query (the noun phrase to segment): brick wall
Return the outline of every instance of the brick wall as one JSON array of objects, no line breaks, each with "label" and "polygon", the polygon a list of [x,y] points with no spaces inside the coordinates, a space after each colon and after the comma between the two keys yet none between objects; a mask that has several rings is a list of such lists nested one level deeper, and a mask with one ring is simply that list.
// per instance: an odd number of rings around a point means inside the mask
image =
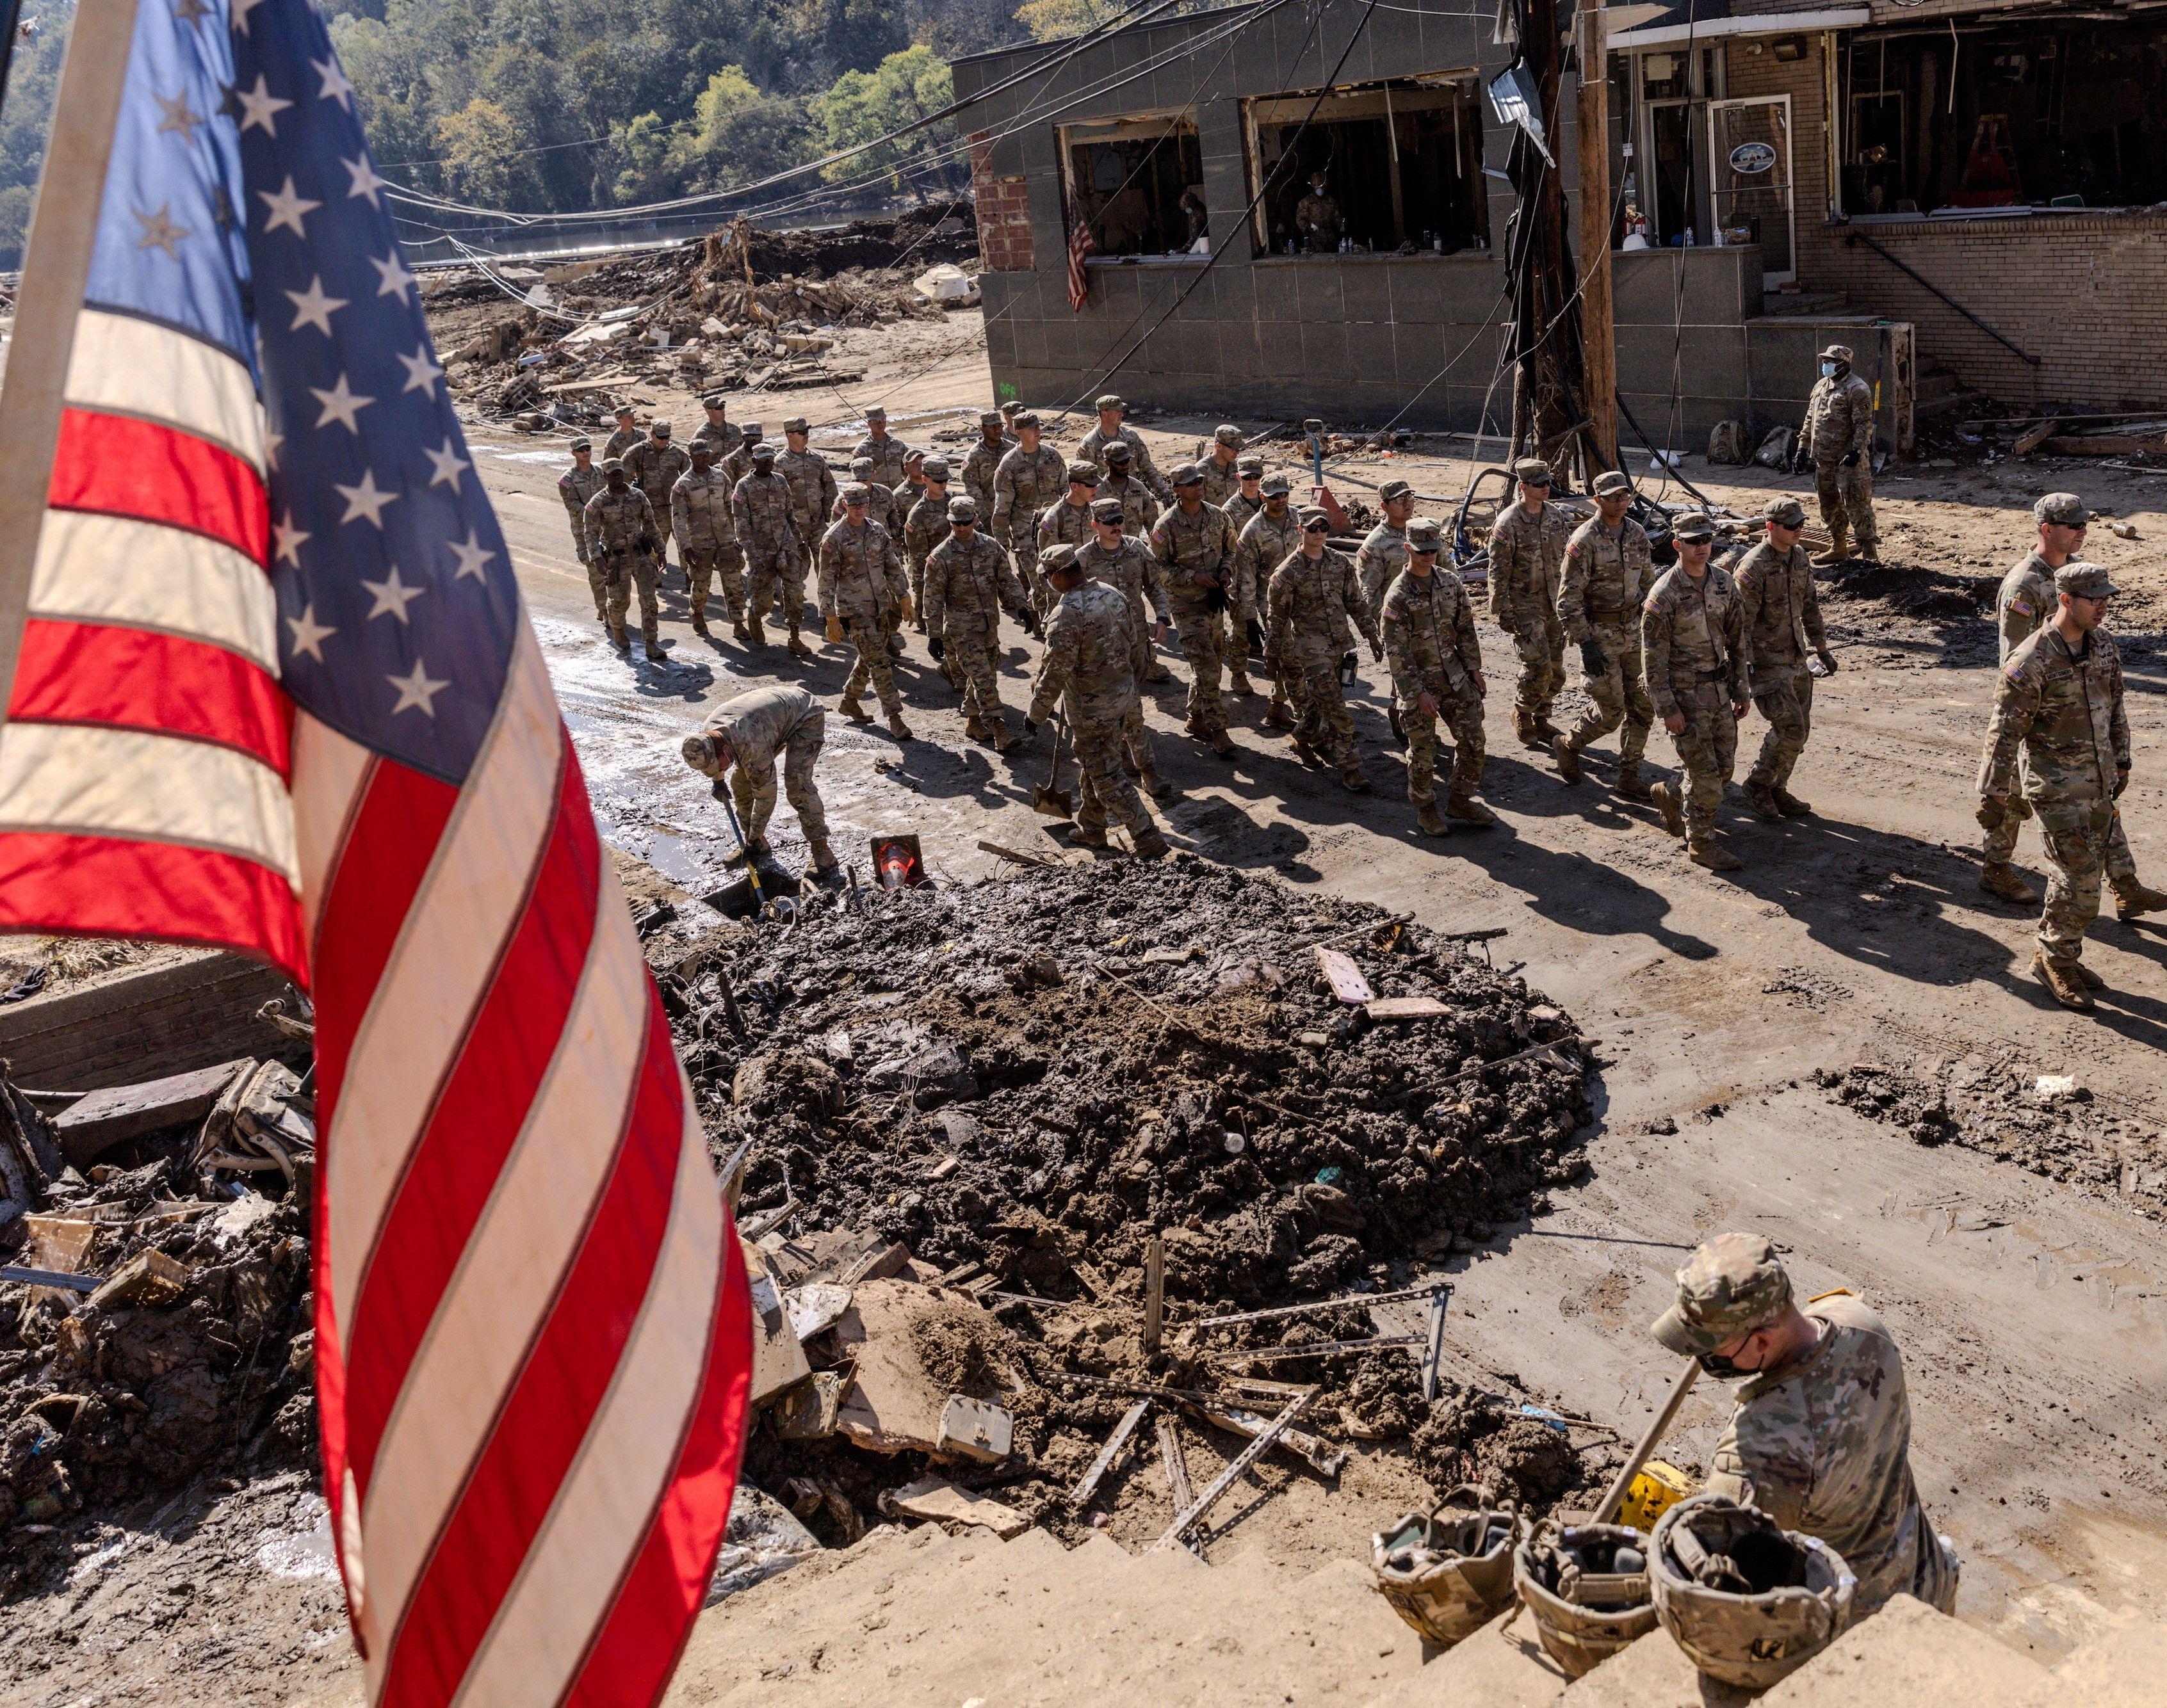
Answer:
[{"label": "brick wall", "polygon": [[1029,181],[1026,176],[997,176],[993,169],[993,152],[989,132],[981,130],[968,136],[974,204],[978,226],[982,262],[986,270],[994,272],[1031,272],[1036,265],[1028,198]]}]

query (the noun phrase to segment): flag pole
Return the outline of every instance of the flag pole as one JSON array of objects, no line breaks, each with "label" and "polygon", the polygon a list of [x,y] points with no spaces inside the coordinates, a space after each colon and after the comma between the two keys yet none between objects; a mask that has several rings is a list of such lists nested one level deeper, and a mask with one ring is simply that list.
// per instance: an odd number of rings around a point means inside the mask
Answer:
[{"label": "flag pole", "polygon": [[105,178],[130,59],[139,0],[80,0],[66,51],[28,245],[0,399],[0,725],[4,725],[16,671],[56,447],[66,377],[101,212]]}]

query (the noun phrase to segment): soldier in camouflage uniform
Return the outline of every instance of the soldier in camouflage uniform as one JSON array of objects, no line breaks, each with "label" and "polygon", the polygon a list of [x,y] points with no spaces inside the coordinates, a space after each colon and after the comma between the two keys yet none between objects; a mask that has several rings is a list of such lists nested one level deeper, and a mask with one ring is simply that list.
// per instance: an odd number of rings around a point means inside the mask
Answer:
[{"label": "soldier in camouflage uniform", "polygon": [[903,721],[900,695],[893,682],[886,645],[893,613],[908,593],[902,555],[884,527],[867,516],[872,494],[855,482],[843,489],[845,515],[823,533],[817,553],[819,604],[829,642],[849,645],[856,657],[837,708],[851,722],[870,722],[859,697],[870,679],[892,732],[899,742],[914,738]]},{"label": "soldier in camouflage uniform", "polygon": [[1238,428],[1230,424],[1222,424],[1215,428],[1211,452],[1199,463],[1203,475],[1204,501],[1211,507],[1222,509],[1240,488],[1239,455],[1246,442]]},{"label": "soldier in camouflage uniform", "polygon": [[981,436],[964,461],[962,477],[964,491],[978,502],[982,515],[991,517],[994,506],[994,477],[1002,461],[1018,442],[1005,432],[1004,418],[998,411],[983,411],[978,419]]},{"label": "soldier in camouflage uniform", "polygon": [[[1273,572],[1303,546],[1301,519],[1290,503],[1290,477],[1280,472],[1259,481],[1260,510],[1237,533],[1234,597],[1236,619],[1252,648],[1271,656],[1261,616],[1263,601]],[[1273,674],[1273,690],[1264,721],[1268,727],[1291,731],[1304,706],[1300,674],[1276,669],[1267,664]]]},{"label": "soldier in camouflage uniform", "polygon": [[861,457],[872,459],[872,480],[889,489],[892,494],[900,489],[904,482],[907,446],[887,433],[886,409],[877,405],[866,410],[867,433],[852,450],[853,462]]},{"label": "soldier in camouflage uniform", "polygon": [[744,425],[741,439],[736,447],[722,458],[721,467],[734,489],[736,482],[752,471],[752,454],[755,447],[762,442],[764,430],[760,423],[749,422]]},{"label": "soldier in camouflage uniform", "polygon": [[1490,613],[1514,644],[1521,661],[1514,706],[1515,732],[1523,745],[1549,748],[1559,734],[1549,716],[1563,679],[1564,631],[1556,614],[1562,555],[1574,525],[1549,501],[1552,471],[1539,458],[1526,458],[1515,464],[1518,497],[1499,515],[1490,535],[1488,579]]},{"label": "soldier in camouflage uniform", "polygon": [[[1407,527],[1416,502],[1412,488],[1406,480],[1396,479],[1386,481],[1378,491],[1383,516],[1361,542],[1355,557],[1356,567],[1375,623],[1380,616],[1384,590],[1403,569],[1407,561]],[[1364,638],[1378,638],[1375,633]]]},{"label": "soldier in camouflage uniform", "polygon": [[801,658],[813,656],[799,634],[804,602],[807,565],[804,537],[796,521],[796,501],[787,479],[775,469],[778,455],[771,442],[757,441],[750,452],[751,470],[734,484],[731,502],[734,526],[749,570],[747,626],[753,646],[766,644],[766,615],[780,595],[787,628],[789,652]]},{"label": "soldier in camouflage uniform", "polygon": [[[896,532],[899,539],[911,511],[925,495],[927,483],[923,469],[928,455],[923,449],[911,447],[906,450],[903,459],[904,476],[903,483],[894,489],[894,500],[897,523]],[[989,516],[989,505],[981,511]]]},{"label": "soldier in camouflage uniform", "polygon": [[[648,436],[625,451],[623,457],[628,479],[647,496],[665,549],[670,539],[670,495],[677,479],[691,466],[688,454],[672,442],[672,423],[658,418],[651,422]],[[657,573],[667,565],[665,551],[657,553]]]},{"label": "soldier in camouflage uniform", "polygon": [[1040,566],[1057,597],[1025,727],[1028,733],[1052,717],[1057,701],[1065,701],[1071,737],[1082,777],[1078,811],[1068,840],[1084,846],[1105,848],[1109,809],[1129,829],[1137,854],[1154,858],[1168,853],[1168,845],[1119,763],[1125,712],[1137,692],[1131,666],[1137,648],[1128,600],[1117,588],[1086,580],[1072,547],[1058,547],[1046,553]]},{"label": "soldier in camouflage uniform", "polygon": [[922,632],[927,630],[924,590],[926,561],[931,551],[951,536],[948,515],[949,466],[945,457],[931,457],[925,459],[924,468],[926,477],[923,494],[906,516],[901,538],[909,590],[917,615],[915,625]]},{"label": "soldier in camouflage uniform", "polygon": [[569,447],[574,459],[573,466],[561,475],[557,487],[568,514],[577,556],[586,571],[599,621],[607,627],[606,582],[600,568],[592,560],[585,535],[585,512],[586,503],[606,486],[606,479],[601,469],[594,466],[591,438],[584,435],[573,437]]},{"label": "soldier in camouflage uniform", "polygon": [[776,801],[776,757],[783,756],[783,789],[808,841],[814,873],[824,876],[838,870],[824,807],[813,776],[824,738],[824,711],[808,690],[792,685],[752,690],[721,704],[682,745],[683,756],[691,769],[711,779],[717,798],[729,787],[745,833],[744,859],[764,860],[772,854],[766,833]]},{"label": "soldier in camouflage uniform", "polygon": [[1043,618],[1051,610],[1051,593],[1036,571],[1041,553],[1037,529],[1043,511],[1062,497],[1069,482],[1068,464],[1057,450],[1041,442],[1039,420],[1034,412],[1022,411],[1015,419],[1020,442],[1002,458],[994,474],[992,534],[998,542],[1009,546],[1017,562],[1030,568],[1034,607]]},{"label": "soldier in camouflage uniform", "polygon": [[1577,645],[1592,706],[1571,732],[1555,738],[1551,749],[1563,779],[1577,785],[1583,775],[1579,755],[1588,744],[1622,725],[1617,785],[1619,795],[1639,801],[1651,797],[1640,769],[1654,718],[1643,678],[1639,628],[1640,608],[1653,580],[1651,547],[1644,530],[1625,513],[1630,500],[1630,484],[1624,473],[1610,470],[1593,482],[1598,511],[1571,534],[1563,557],[1558,612],[1561,629]]},{"label": "soldier in camouflage uniform", "polygon": [[1237,489],[1221,505],[1238,537],[1243,528],[1264,507],[1261,484],[1265,467],[1260,456],[1244,455],[1237,461]]},{"label": "soldier in camouflage uniform", "polygon": [[1146,489],[1144,483],[1133,471],[1133,453],[1125,442],[1115,442],[1106,447],[1104,460],[1105,472],[1100,484],[1099,496],[1119,499],[1124,505],[1125,531],[1141,537],[1147,537],[1161,511],[1161,505]]},{"label": "soldier in camouflage uniform", "polygon": [[[1236,749],[1226,727],[1221,690],[1235,543],[1234,532],[1223,511],[1203,502],[1202,470],[1194,463],[1183,463],[1173,472],[1175,502],[1158,519],[1150,533],[1150,549],[1158,565],[1192,678],[1186,701],[1186,731],[1204,739],[1221,758],[1230,757]],[[1241,691],[1249,691],[1246,674],[1241,674]]]},{"label": "soldier in camouflage uniform", "polygon": [[1658,579],[1643,605],[1640,633],[1646,690],[1654,714],[1664,719],[1685,774],[1682,785],[1658,782],[1652,790],[1669,833],[1686,838],[1690,859],[1712,871],[1735,870],[1743,863],[1714,841],[1718,806],[1735,767],[1737,724],[1746,711],[1746,648],[1741,606],[1735,583],[1725,570],[1709,563],[1715,531],[1705,515],[1688,511],[1672,523],[1679,561]]},{"label": "soldier in camouflage uniform", "polygon": [[588,502],[583,515],[590,562],[601,567],[607,593],[606,617],[614,646],[622,653],[630,650],[625,621],[634,589],[638,593],[645,654],[651,660],[661,661],[656,592],[662,537],[645,494],[628,482],[623,459],[611,458],[603,463],[606,486]]},{"label": "soldier in camouflage uniform", "polygon": [[[1328,545],[1329,518],[1321,508],[1308,505],[1301,511],[1302,545],[1273,572],[1268,588],[1268,625],[1273,662],[1281,673],[1300,677],[1302,717],[1293,738],[1297,754],[1306,759],[1317,752],[1339,771],[1343,785],[1358,793],[1370,787],[1359,759],[1352,718],[1345,706],[1340,674],[1340,658],[1353,646],[1354,632],[1369,633],[1373,628],[1354,562]],[[1382,660],[1381,642],[1372,642],[1373,658]]]},{"label": "soldier in camouflage uniform", "polygon": [[603,454],[604,461],[620,458],[644,436],[636,426],[636,412],[631,406],[622,406],[614,410],[615,429],[606,442]]},{"label": "soldier in camouflage uniform", "polygon": [[1126,405],[1118,395],[1109,394],[1096,399],[1098,424],[1080,443],[1078,455],[1112,472],[1107,454],[1115,443],[1125,443],[1130,447],[1133,474],[1161,504],[1171,501],[1171,493],[1157,470],[1149,450],[1136,431],[1122,424]]},{"label": "soldier in camouflage uniform", "polygon": [[[788,418],[783,424],[787,447],[775,458],[775,469],[790,486],[794,523],[810,554],[828,528],[839,495],[836,478],[824,458],[810,450],[808,422],[803,416]],[[792,612],[792,628],[797,627],[797,615]]]},{"label": "soldier in camouflage uniform", "polygon": [[1925,1514],[1909,1459],[1911,1416],[1900,1353],[1878,1315],[1845,1288],[1823,1294],[1799,1308],[1788,1276],[1768,1240],[1727,1232],[1699,1246],[1676,1276],[1676,1301],[1652,1327],[1656,1341],[1678,1356],[1694,1357],[1718,1380],[1743,1380],[1731,1416],[1713,1451],[1705,1490],[1767,1513],[1780,1526],[1819,1540],[1839,1554],[1857,1579],[1852,1617],[1861,1619],[1905,1593],[1947,1614],[1953,1609],[1960,1564]]},{"label": "soldier in camouflage uniform", "polygon": [[1295,213],[1295,227],[1301,235],[1303,250],[1309,253],[1329,253],[1337,251],[1344,229],[1341,208],[1328,192],[1328,176],[1321,169],[1311,175],[1309,192],[1300,198]]},{"label": "soldier in camouflage uniform", "polygon": [[[897,488],[875,478],[875,460],[861,455],[852,457],[849,468],[850,482],[865,486],[869,491],[868,516],[899,539],[901,534],[903,515],[898,515]],[[828,520],[839,519],[843,512],[840,492]]]},{"label": "soldier in camouflage uniform", "polygon": [[1810,805],[1790,792],[1787,785],[1809,736],[1815,672],[1833,674],[1837,665],[1828,647],[1810,563],[1799,541],[1806,515],[1796,499],[1781,495],[1764,506],[1765,537],[1732,567],[1740,591],[1747,644],[1749,685],[1756,705],[1769,725],[1754,767],[1746,780],[1746,792],[1756,812],[1767,820],[1810,813]]},{"label": "soldier in camouflage uniform", "polygon": [[727,396],[722,393],[713,393],[702,399],[706,420],[694,436],[695,442],[710,444],[713,459],[718,468],[724,468],[730,455],[747,442],[745,434],[727,420]]},{"label": "soldier in camouflage uniform", "polygon": [[977,532],[978,512],[976,502],[965,494],[947,501],[951,537],[932,550],[926,561],[925,586],[930,649],[936,661],[954,664],[963,691],[967,738],[988,742],[1005,754],[1022,746],[1022,738],[1007,735],[999,695],[999,616],[1004,609],[1025,628],[1032,627],[1025,592],[1004,547]]},{"label": "soldier in camouflage uniform", "polygon": [[713,582],[719,572],[723,599],[737,640],[749,646],[751,637],[744,616],[743,556],[734,531],[731,487],[725,475],[713,465],[713,442],[697,439],[690,449],[691,468],[675,484],[670,498],[672,523],[689,585],[691,627],[702,636],[708,632],[705,614]]},{"label": "soldier in camouflage uniform", "polygon": [[[1164,637],[1169,616],[1158,562],[1139,541],[1122,532],[1121,509],[1116,500],[1101,500],[1094,503],[1093,539],[1076,551],[1075,561],[1089,579],[1120,588],[1130,605],[1137,648],[1132,667],[1137,683],[1145,681],[1149,666],[1157,662],[1153,647]],[[1154,798],[1166,798],[1175,792],[1173,785],[1162,780],[1156,766],[1153,746],[1143,717],[1140,690],[1123,715],[1123,739],[1127,767]]]},{"label": "soldier in camouflage uniform", "polygon": [[1026,556],[1019,549],[1019,557],[1024,561],[1034,610],[1043,617],[1049,615],[1055,601],[1049,585],[1038,573],[1037,565],[1045,551],[1062,544],[1080,549],[1092,540],[1092,505],[1102,477],[1096,463],[1073,458],[1065,464],[1068,484],[1061,497],[1039,511],[1034,531],[1035,549]]},{"label": "soldier in camouflage uniform", "polygon": [[1453,732],[1454,752],[1447,809],[1453,818],[1482,827],[1495,820],[1473,797],[1481,780],[1485,754],[1483,703],[1486,689],[1475,615],[1456,574],[1435,573],[1443,531],[1434,520],[1412,519],[1406,531],[1407,566],[1386,588],[1379,627],[1407,741],[1408,798],[1417,808],[1417,825],[1423,834],[1444,836],[1449,826],[1435,803],[1434,775],[1438,755],[1437,724],[1442,717]]},{"label": "soldier in camouflage uniform", "polygon": [[2007,812],[2021,746],[2027,763],[2020,786],[2041,822],[2052,873],[2038,931],[2033,969],[2065,1007],[2088,1012],[2093,1006],[2090,991],[2104,983],[2080,961],[2085,935],[2098,913],[2103,870],[2117,801],[2129,780],[2133,753],[2118,650],[2101,627],[2115,589],[2103,567],[2080,561],[2056,571],[2056,618],[2017,646],[2004,664],[1979,779],[1982,822],[1991,829]]},{"label": "soldier in camouflage uniform", "polygon": [[1800,440],[1815,464],[1816,491],[1822,520],[1831,536],[1830,552],[1818,562],[1825,568],[1846,561],[1846,528],[1857,546],[1858,556],[1868,563],[1878,563],[1878,529],[1873,508],[1871,452],[1874,422],[1872,387],[1852,371],[1852,351],[1846,346],[1831,345],[1821,353],[1821,374],[1809,396]]}]

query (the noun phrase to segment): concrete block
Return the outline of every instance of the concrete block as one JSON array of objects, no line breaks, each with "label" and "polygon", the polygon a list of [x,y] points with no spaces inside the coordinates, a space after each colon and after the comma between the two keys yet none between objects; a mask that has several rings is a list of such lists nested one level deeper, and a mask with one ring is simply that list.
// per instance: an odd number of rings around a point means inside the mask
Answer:
[{"label": "concrete block", "polygon": [[1906,1595],[1897,1595],[1884,1607],[1847,1631],[1826,1651],[1758,1699],[1765,1708],[1819,1708],[1819,1705],[1841,1700],[1899,1703],[1905,1708],[2028,1708],[2049,1680],[2045,1668],[1993,1638]]},{"label": "concrete block", "polygon": [[1340,322],[1305,321],[1301,327],[1302,367],[1311,385],[1319,388],[1321,395],[1329,396],[1334,388],[1343,384],[1349,372],[1347,328]]},{"label": "concrete block", "polygon": [[1571,1686],[1569,1708],[1740,1708],[1755,1699],[1752,1693],[1704,1676],[1668,1634],[1660,1628],[1631,1644]]},{"label": "concrete block", "polygon": [[1523,1615],[1514,1621],[1508,1611],[1451,1648],[1435,1655],[1417,1673],[1366,1708],[1539,1708],[1559,1699],[1571,1681],[1541,1649],[1530,1621]]},{"label": "concrete block", "polygon": [[1342,283],[1342,267],[1334,258],[1319,257],[1285,263],[1283,276],[1294,289],[1297,317],[1306,322],[1341,323],[1346,316]]},{"label": "concrete block", "polygon": [[1340,283],[1344,318],[1350,322],[1383,325],[1390,322],[1392,314],[1391,275],[1396,263],[1383,261],[1349,262],[1342,265]]}]

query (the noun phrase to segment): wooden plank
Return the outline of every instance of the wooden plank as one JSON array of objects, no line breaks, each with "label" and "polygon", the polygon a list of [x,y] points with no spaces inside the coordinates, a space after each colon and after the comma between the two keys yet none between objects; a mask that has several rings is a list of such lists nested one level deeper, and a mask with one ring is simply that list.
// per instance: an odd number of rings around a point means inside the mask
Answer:
[{"label": "wooden plank", "polygon": [[1313,951],[1322,972],[1338,1000],[1350,1005],[1366,1004],[1374,999],[1375,994],[1357,964],[1346,953],[1319,945]]},{"label": "wooden plank", "polygon": [[2012,448],[2013,455],[2028,455],[2056,434],[2063,424],[2059,420],[2048,420],[2027,431],[2016,440]]},{"label": "wooden plank", "polygon": [[1578,11],[1577,124],[1580,235],[1584,270],[1581,318],[1588,414],[1595,451],[1607,469],[1619,468],[1617,431],[1615,332],[1612,291],[1611,232],[1613,221],[1606,19],[1602,6],[1582,5]]},{"label": "wooden plank", "polygon": [[1381,1022],[1442,1018],[1450,1013],[1449,1007],[1433,997],[1375,997],[1364,1005],[1365,1012],[1370,1019]]},{"label": "wooden plank", "polygon": [[905,1516],[939,1521],[957,1521],[983,1526],[1005,1541],[1031,1528],[1032,1521],[1027,1515],[987,1495],[961,1488],[940,1478],[926,1478],[895,1489],[883,1498],[883,1506]]},{"label": "wooden plank", "polygon": [[170,1127],[200,1122],[238,1076],[254,1067],[253,1059],[244,1059],[146,1082],[92,1091],[54,1118],[55,1134],[67,1161],[79,1169],[88,1166],[103,1151],[125,1141]]},{"label": "wooden plank", "polygon": [[[1306,1431],[1290,1428],[1282,1431],[1276,1446],[1307,1462],[1323,1477],[1336,1478],[1348,1457],[1348,1451]],[[1208,1405],[1200,1408],[1207,1421],[1232,1433],[1253,1438],[1269,1426],[1267,1419],[1240,1407],[1227,1405]],[[1297,1394],[1306,1390],[1297,1387],[1293,1392]]]},{"label": "wooden plank", "polygon": [[1080,1511],[1095,1493],[1102,1480],[1151,1406],[1148,1398],[1136,1400],[1119,1422],[1086,1473],[1068,1498],[1071,1510]]},{"label": "wooden plank", "polygon": [[2047,439],[2043,448],[2051,455],[2077,457],[2105,457],[2167,452],[2167,436],[2138,436],[2122,435],[2059,436]]}]

